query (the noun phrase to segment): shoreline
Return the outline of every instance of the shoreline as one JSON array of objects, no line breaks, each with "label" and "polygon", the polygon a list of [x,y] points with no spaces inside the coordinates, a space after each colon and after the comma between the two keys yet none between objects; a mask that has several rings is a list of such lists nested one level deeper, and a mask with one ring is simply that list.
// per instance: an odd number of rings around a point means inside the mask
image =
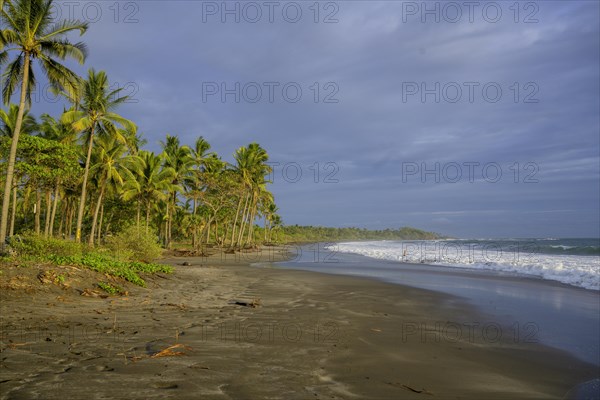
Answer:
[{"label": "shoreline", "polygon": [[582,360],[600,366],[600,348],[598,338],[600,336],[598,292],[588,289],[530,275],[473,268],[458,268],[422,263],[414,263],[376,259],[354,254],[337,253],[337,260],[324,261],[322,256],[317,262],[312,260],[311,248],[295,262],[278,263],[279,267],[286,269],[290,268],[329,274],[341,274],[429,290],[461,298],[471,307],[475,307],[480,314],[518,330],[524,325],[528,330],[537,334],[541,342],[549,346],[567,351]]},{"label": "shoreline", "polygon": [[[104,397],[171,398],[416,398],[426,393],[442,398],[477,398],[536,397],[561,398],[577,384],[597,377],[597,369],[560,351],[505,335],[493,339],[483,331],[472,329],[473,334],[458,338],[454,324],[467,324],[483,320],[480,313],[448,294],[360,278],[275,268],[248,268],[250,261],[218,256],[207,257],[170,257],[162,261],[175,266],[175,275],[148,279],[150,289],[132,288],[129,297],[87,298],[47,291],[30,294],[1,291],[2,339],[1,398],[100,398]],[[272,258],[285,261],[285,249],[278,248]],[[25,326],[38,327],[27,332]]]}]

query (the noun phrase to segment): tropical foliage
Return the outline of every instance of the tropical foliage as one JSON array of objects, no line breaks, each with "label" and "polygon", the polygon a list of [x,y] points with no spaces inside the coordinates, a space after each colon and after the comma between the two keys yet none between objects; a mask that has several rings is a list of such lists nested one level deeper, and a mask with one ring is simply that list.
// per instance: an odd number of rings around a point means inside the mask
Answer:
[{"label": "tropical foliage", "polygon": [[20,91],[17,115],[12,131],[11,147],[6,157],[6,171],[0,220],[0,244],[4,243],[8,221],[8,215],[12,189],[16,190],[13,180],[17,148],[26,110],[31,103],[31,93],[36,81],[32,61],[37,61],[52,88],[67,93],[76,93],[80,86],[80,78],[73,72],[58,61],[70,57],[83,64],[87,54],[86,45],[80,42],[73,44],[64,37],[69,33],[76,30],[82,35],[87,29],[87,24],[76,21],[54,21],[52,17],[52,0],[0,0],[0,65],[7,68],[2,72],[2,95],[3,103],[8,105],[19,84]]},{"label": "tropical foliage", "polygon": [[[182,143],[177,135],[165,135],[160,155],[140,148],[145,142],[138,133],[135,123],[119,113],[120,106],[129,99],[113,88],[107,74],[92,68],[83,79],[60,62],[69,59],[84,63],[87,53],[85,43],[72,43],[69,38],[73,31],[83,36],[88,27],[86,23],[53,19],[52,0],[2,0],[0,4],[0,57],[3,103],[7,106],[0,111],[0,183],[4,185],[0,233],[0,243],[4,244],[4,237],[28,231],[47,237],[69,238],[78,243],[85,239],[90,246],[102,243],[116,248],[118,240],[143,243],[142,235],[169,248],[174,241],[190,241],[194,249],[201,252],[203,245],[212,244],[237,249],[270,239],[271,235],[257,236],[256,222],[263,216],[269,229],[277,227],[272,193],[267,190],[265,177],[270,171],[267,152],[256,142],[240,148],[234,154],[235,163],[230,164],[222,160],[203,137],[198,137],[191,146]],[[49,85],[65,100],[63,115],[42,114],[37,120],[32,113],[31,94],[37,82],[33,66],[34,61],[38,63]],[[135,250],[133,257],[143,257]]]},{"label": "tropical foliage", "polygon": [[[288,227],[282,230],[282,221],[267,179],[271,171],[268,152],[260,145],[253,142],[234,151],[231,164],[211,150],[211,144],[200,135],[190,144],[182,143],[178,135],[165,134],[159,154],[141,148],[145,143],[134,122],[121,115],[128,98],[112,85],[106,72],[89,69],[85,78],[80,77],[60,62],[69,59],[83,63],[88,52],[84,43],[71,43],[68,37],[74,32],[84,35],[88,25],[77,21],[53,20],[52,0],[0,0],[0,65],[2,69],[2,92],[4,107],[0,112],[0,184],[4,186],[0,230],[0,246],[4,245],[5,237],[31,231],[50,240],[57,238],[71,239],[76,245],[85,240],[91,247],[101,244],[121,253],[126,260],[156,258],[156,244],[169,248],[175,243],[188,242],[195,251],[202,252],[206,246],[218,246],[233,251],[263,243],[287,240],[361,239],[374,237],[360,230],[304,227]],[[64,112],[59,115],[43,114],[36,118],[31,107],[31,93],[36,81],[33,62],[38,64],[48,83],[64,102]],[[401,231],[375,233],[378,238],[401,238],[406,234],[430,239],[433,234]],[[78,259],[80,263],[92,263],[87,259]]]}]

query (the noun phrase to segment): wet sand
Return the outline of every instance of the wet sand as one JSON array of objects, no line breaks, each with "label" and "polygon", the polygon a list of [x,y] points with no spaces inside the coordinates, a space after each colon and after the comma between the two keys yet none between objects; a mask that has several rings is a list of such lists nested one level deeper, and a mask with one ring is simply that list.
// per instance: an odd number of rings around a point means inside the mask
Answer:
[{"label": "wet sand", "polygon": [[[359,278],[300,271],[250,267],[251,256],[216,255],[208,258],[171,258],[163,261],[176,266],[175,274],[148,278],[148,288],[128,287],[129,295],[104,298],[80,296],[74,285],[67,289],[48,284],[41,290],[3,287],[0,291],[1,338],[0,391],[1,399],[141,399],[164,398],[191,399],[409,399],[428,398],[451,399],[563,398],[575,384],[598,377],[598,368],[577,360],[567,354],[531,342],[526,336],[489,324],[478,324],[482,319],[475,311],[451,295]],[[284,250],[269,249],[269,260],[285,259]],[[15,277],[14,270],[1,274],[5,282]]]}]

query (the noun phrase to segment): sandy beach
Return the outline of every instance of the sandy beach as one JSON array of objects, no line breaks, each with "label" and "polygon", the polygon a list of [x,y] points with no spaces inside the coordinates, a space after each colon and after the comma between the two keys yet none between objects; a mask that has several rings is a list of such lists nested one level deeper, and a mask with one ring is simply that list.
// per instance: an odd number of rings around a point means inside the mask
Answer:
[{"label": "sandy beach", "polygon": [[[528,340],[527,334],[515,334],[492,324],[476,324],[482,320],[476,311],[450,295],[359,278],[273,268],[250,267],[251,257],[217,254],[210,257],[170,257],[162,261],[175,266],[175,274],[148,277],[148,288],[127,285],[127,295],[102,297],[92,290],[85,291],[93,280],[90,272],[68,267],[53,267],[68,278],[61,284],[39,282],[39,269],[7,267],[0,277],[1,352],[0,391],[1,399],[138,399],[161,398],[194,399],[409,399],[428,398],[451,399],[564,398],[575,385],[598,376],[597,368],[561,352]],[[268,249],[271,261],[286,259],[285,249]]]}]

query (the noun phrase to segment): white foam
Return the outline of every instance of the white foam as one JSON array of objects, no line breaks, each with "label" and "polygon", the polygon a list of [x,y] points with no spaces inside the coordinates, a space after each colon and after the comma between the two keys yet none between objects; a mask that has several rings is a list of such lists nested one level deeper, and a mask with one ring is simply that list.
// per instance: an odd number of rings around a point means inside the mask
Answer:
[{"label": "white foam", "polygon": [[562,255],[541,254],[525,250],[503,249],[492,244],[486,247],[436,241],[372,241],[370,242],[351,242],[339,243],[327,247],[331,250],[362,255],[378,259],[416,263],[434,264],[452,267],[504,271],[535,276],[593,290],[600,290],[600,258],[596,256]]}]

